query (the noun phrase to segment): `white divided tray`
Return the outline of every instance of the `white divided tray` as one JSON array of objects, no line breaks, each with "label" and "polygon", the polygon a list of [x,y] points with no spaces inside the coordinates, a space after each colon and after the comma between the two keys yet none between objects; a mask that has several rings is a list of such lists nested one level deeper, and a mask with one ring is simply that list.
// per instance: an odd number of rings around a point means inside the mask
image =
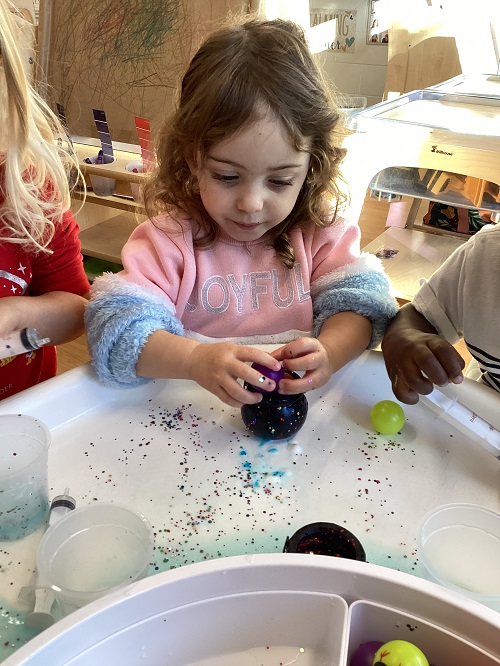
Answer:
[{"label": "white divided tray", "polygon": [[500,663],[500,614],[445,588],[410,575],[370,564],[322,556],[275,553],[270,555],[236,556],[191,565],[153,576],[97,601],[65,618],[35,638],[4,662],[4,666],[134,666],[141,664],[148,666],[276,666],[282,664],[346,666],[360,642],[405,639],[421,648],[433,666],[490,666]]}]

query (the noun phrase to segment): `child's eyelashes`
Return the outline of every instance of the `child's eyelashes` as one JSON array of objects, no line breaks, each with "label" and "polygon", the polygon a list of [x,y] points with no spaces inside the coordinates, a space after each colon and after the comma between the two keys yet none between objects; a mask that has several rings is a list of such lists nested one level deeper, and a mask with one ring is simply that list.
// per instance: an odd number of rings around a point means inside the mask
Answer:
[{"label": "child's eyelashes", "polygon": [[269,181],[274,187],[278,187],[279,188],[283,187],[292,186],[294,181],[290,180],[278,180],[274,179]]},{"label": "child's eyelashes", "polygon": [[[240,179],[238,175],[230,174],[224,174],[216,172],[212,172],[211,175],[212,179],[223,183],[232,184],[236,183]],[[268,179],[268,184],[272,187],[278,189],[294,185],[293,180],[289,179]]]},{"label": "child's eyelashes", "polygon": [[235,181],[239,179],[237,175],[230,175],[213,172],[212,174],[212,178],[218,181],[220,181],[230,183]]}]

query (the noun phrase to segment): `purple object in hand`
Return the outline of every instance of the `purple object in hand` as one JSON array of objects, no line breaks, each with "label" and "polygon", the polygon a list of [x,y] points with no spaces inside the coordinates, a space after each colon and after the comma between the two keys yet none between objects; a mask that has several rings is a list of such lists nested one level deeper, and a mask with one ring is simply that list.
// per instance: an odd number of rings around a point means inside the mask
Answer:
[{"label": "purple object in hand", "polygon": [[371,641],[360,644],[359,646],[353,654],[350,662],[350,666],[372,666],[374,657],[377,651],[384,643],[380,641]]},{"label": "purple object in hand", "polygon": [[[278,386],[279,381],[285,377],[285,372],[282,366],[276,371],[268,368],[264,366],[257,363],[253,363],[251,367],[256,370],[264,376],[272,380],[276,383],[276,389]],[[263,394],[272,392],[267,390],[261,386],[252,386],[257,391]]]}]

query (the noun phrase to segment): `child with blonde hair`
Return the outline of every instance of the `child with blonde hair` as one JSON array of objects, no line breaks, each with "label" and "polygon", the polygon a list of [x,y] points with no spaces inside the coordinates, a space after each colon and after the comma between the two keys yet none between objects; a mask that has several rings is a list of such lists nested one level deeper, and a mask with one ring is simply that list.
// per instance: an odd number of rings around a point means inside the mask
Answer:
[{"label": "child with blonde hair", "polygon": [[[150,219],[137,227],[122,251],[123,272],[97,279],[86,314],[87,335],[96,372],[103,381],[114,386],[133,386],[153,378],[185,378],[194,380],[233,407],[259,402],[262,395],[245,389],[241,382],[290,395],[323,386],[337,370],[368,347],[377,345],[397,306],[381,264],[374,256],[360,253],[360,232],[357,224],[341,215],[344,198],[340,184],[340,164],[344,156],[341,118],[308,48],[302,30],[292,22],[251,20],[215,32],[200,47],[184,75],[177,110],[164,124],[159,137],[157,169],[143,191]],[[278,386],[252,366],[253,362],[275,370],[282,366],[303,376],[281,379]],[[270,354],[258,344],[280,345]]]},{"label": "child with blonde hair", "polygon": [[[78,237],[78,227],[69,209],[70,197],[68,182],[69,168],[78,169],[78,165],[55,140],[65,133],[59,121],[28,80],[26,64],[18,45],[20,27],[25,20],[7,0],[0,0],[0,158],[0,338],[25,328],[35,327],[42,338],[49,338],[54,345],[70,341],[84,332],[83,314],[90,286],[85,275]],[[56,349],[51,346],[0,361],[0,398],[5,398],[56,374]]]}]

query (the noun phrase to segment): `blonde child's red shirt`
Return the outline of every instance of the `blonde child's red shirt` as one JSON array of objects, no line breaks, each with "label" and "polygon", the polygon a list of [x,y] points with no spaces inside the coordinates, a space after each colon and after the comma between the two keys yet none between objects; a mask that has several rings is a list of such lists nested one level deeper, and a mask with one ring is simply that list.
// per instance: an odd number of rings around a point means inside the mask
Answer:
[{"label": "blonde child's red shirt", "polygon": [[[49,246],[53,250],[52,254],[41,253],[35,254],[26,252],[22,246],[0,240],[0,298],[7,298],[11,296],[35,296],[54,291],[63,291],[83,295],[89,291],[90,286],[84,271],[80,242],[78,236],[79,228],[71,212],[67,211],[64,215]],[[0,399],[4,399],[55,375],[57,371],[57,362],[56,347],[47,346],[38,350],[5,359],[0,359]],[[0,193],[0,207],[3,200]]]}]

